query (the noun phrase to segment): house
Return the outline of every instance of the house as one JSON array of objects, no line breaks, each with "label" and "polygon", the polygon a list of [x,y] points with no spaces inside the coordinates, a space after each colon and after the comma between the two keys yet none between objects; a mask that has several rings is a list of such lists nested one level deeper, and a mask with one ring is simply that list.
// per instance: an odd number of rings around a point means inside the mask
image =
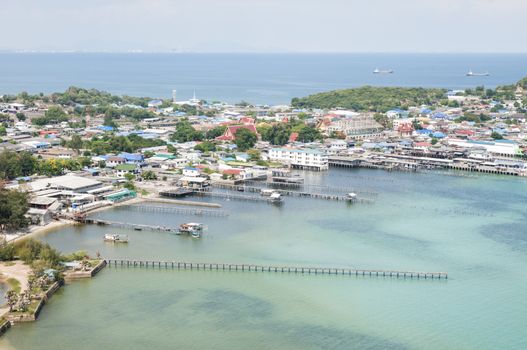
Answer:
[{"label": "house", "polygon": [[114,170],[116,171],[116,175],[120,177],[125,177],[126,174],[130,174],[135,175],[139,174],[140,170],[136,165],[132,164],[120,164],[116,166],[115,166]]},{"label": "house", "polygon": [[106,166],[112,168],[125,163],[126,161],[123,157],[115,156],[108,156],[106,160]]},{"label": "house", "polygon": [[178,182],[178,185],[183,187],[187,187],[197,189],[202,189],[206,188],[210,185],[210,181],[205,177],[191,177],[185,176],[181,178],[180,178]]},{"label": "house", "polygon": [[156,100],[152,100],[148,101],[148,108],[156,108],[160,107],[163,103],[163,101],[158,99],[154,99]]},{"label": "house", "polygon": [[144,156],[141,154],[121,153],[117,156],[125,159],[126,163],[133,163],[138,164],[143,162],[144,160]]},{"label": "house", "polygon": [[234,141],[235,139],[236,132],[241,128],[247,129],[248,130],[258,135],[256,128],[254,124],[248,124],[246,125],[242,125],[228,126],[223,135],[220,136],[216,138],[216,140],[225,141]]},{"label": "house", "polygon": [[184,176],[191,177],[196,177],[200,175],[200,173],[198,169],[193,167],[185,167],[182,172]]},{"label": "house", "polygon": [[424,151],[426,152],[432,145],[431,143],[427,142],[418,142],[414,143],[414,149]]}]

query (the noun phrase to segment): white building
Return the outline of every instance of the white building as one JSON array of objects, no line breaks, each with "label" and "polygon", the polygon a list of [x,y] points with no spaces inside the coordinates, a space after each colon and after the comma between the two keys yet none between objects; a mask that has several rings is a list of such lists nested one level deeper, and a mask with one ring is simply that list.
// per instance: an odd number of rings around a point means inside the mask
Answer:
[{"label": "white building", "polygon": [[297,168],[317,170],[328,170],[328,155],[319,150],[307,149],[272,148],[269,152],[269,158],[271,161],[275,161],[289,165]]},{"label": "white building", "polygon": [[510,157],[521,154],[521,151],[518,144],[515,142],[508,140],[482,141],[469,140],[453,139],[449,139],[448,144],[472,149],[473,148],[485,149],[488,152],[495,155]]}]

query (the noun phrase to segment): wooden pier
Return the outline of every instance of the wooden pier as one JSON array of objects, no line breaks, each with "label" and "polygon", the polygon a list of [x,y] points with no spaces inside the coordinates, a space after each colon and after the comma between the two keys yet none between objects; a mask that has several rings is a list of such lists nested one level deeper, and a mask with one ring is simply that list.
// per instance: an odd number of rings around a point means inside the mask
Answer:
[{"label": "wooden pier", "polygon": [[224,217],[229,215],[226,211],[222,210],[207,209],[195,208],[187,208],[168,206],[139,205],[131,205],[125,208],[128,210],[133,210],[143,212],[164,213],[181,214],[188,215],[207,216],[220,217]]},{"label": "wooden pier", "polygon": [[[308,192],[292,190],[288,189],[271,189],[283,195],[317,199],[321,199],[339,201],[350,201],[350,198],[346,195],[329,194]],[[260,193],[262,189],[267,189],[267,188],[251,186],[237,185],[228,184],[222,183],[213,183],[213,187],[235,191],[243,192],[247,192]],[[355,198],[352,202],[365,203],[372,203],[375,201],[373,199],[363,198]]]},{"label": "wooden pier", "polygon": [[171,261],[142,260],[124,259],[106,259],[108,266],[123,267],[133,267],[158,268],[188,270],[227,271],[258,272],[288,273],[299,274],[322,275],[362,276],[373,277],[411,278],[412,279],[431,279],[444,280],[448,279],[448,272],[420,272],[410,271],[382,270],[339,268],[294,266],[271,266],[248,264],[203,263]]},{"label": "wooden pier", "polygon": [[[305,189],[313,189],[316,191],[339,192],[342,193],[343,191],[347,193],[353,192],[359,195],[364,194],[362,195],[376,196],[379,194],[378,192],[370,191],[353,187],[343,186],[341,187],[325,185],[303,183],[296,187],[302,187]],[[250,180],[245,180],[244,183],[249,186],[273,189],[278,188],[290,189],[292,187],[287,184],[279,182],[268,181],[266,182]]]},{"label": "wooden pier", "polygon": [[232,200],[230,199],[246,201],[261,202],[272,202],[268,197],[256,196],[251,196],[235,193],[220,192],[208,191],[194,191],[193,193],[200,196],[206,196],[218,198],[222,198]]},{"label": "wooden pier", "polygon": [[87,218],[83,222],[87,224],[92,224],[105,226],[109,226],[135,230],[140,231],[146,230],[151,231],[168,232],[175,233],[179,232],[179,229],[175,227],[170,227],[155,225],[136,224],[106,220]]}]

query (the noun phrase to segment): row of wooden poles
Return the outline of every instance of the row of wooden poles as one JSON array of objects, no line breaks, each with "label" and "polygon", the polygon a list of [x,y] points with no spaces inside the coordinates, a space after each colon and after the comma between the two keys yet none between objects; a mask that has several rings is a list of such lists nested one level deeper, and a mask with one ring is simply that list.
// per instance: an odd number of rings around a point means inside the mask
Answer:
[{"label": "row of wooden poles", "polygon": [[291,266],[267,266],[247,264],[232,264],[210,263],[197,263],[170,261],[138,260],[124,259],[106,259],[108,266],[137,267],[151,267],[181,269],[198,270],[223,271],[272,272],[303,274],[328,275],[370,276],[381,277],[411,278],[424,279],[448,279],[448,272],[418,272],[408,271],[386,270],[353,269],[349,268],[333,268],[313,267]]}]

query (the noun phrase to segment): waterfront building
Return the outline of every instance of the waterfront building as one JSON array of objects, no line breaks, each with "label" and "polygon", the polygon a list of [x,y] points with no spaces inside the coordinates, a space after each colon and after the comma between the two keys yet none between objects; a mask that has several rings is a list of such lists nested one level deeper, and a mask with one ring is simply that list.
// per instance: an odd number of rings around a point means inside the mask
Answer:
[{"label": "waterfront building", "polygon": [[521,154],[521,150],[519,146],[516,142],[509,140],[482,141],[473,140],[454,139],[449,139],[448,144],[462,147],[470,149],[473,148],[484,148],[488,152],[494,155],[498,156],[513,157],[517,155]]},{"label": "waterfront building", "polygon": [[375,137],[380,137],[382,134],[383,126],[378,123],[374,120],[373,116],[369,115],[359,115],[349,118],[339,119],[331,122],[328,128],[327,127],[328,132],[341,132],[349,138],[359,139],[363,139]]},{"label": "waterfront building", "polygon": [[313,170],[328,170],[328,155],[319,150],[313,149],[303,149],[281,148],[274,148],[269,151],[269,160],[278,162],[297,168]]}]

